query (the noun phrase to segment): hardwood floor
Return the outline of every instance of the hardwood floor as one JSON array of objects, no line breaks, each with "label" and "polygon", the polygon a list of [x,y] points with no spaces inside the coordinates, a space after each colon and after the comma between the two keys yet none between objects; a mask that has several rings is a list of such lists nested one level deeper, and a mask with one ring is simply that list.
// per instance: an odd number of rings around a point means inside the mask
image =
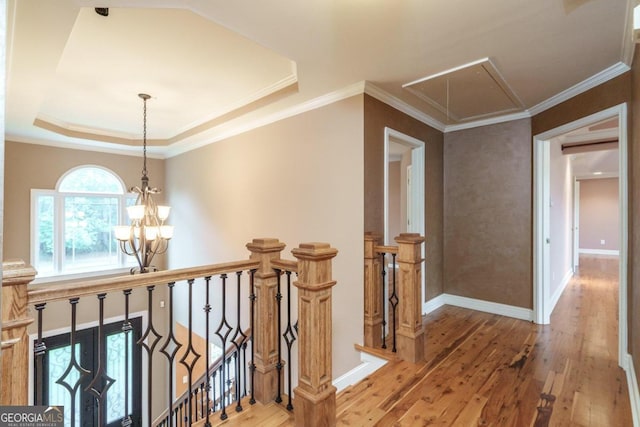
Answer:
[{"label": "hardwood floor", "polygon": [[[425,344],[426,363],[415,364],[399,361],[392,361],[363,381],[344,390],[337,397],[337,425],[342,426],[418,426],[429,425],[452,426],[570,426],[617,427],[632,426],[632,421],[625,374],[617,364],[617,259],[598,257],[584,257],[578,274],[567,287],[552,315],[551,325],[541,326],[529,322],[448,306],[443,307],[426,317],[427,337]],[[291,425],[291,419],[278,418],[274,424],[255,424],[279,426]]]}]

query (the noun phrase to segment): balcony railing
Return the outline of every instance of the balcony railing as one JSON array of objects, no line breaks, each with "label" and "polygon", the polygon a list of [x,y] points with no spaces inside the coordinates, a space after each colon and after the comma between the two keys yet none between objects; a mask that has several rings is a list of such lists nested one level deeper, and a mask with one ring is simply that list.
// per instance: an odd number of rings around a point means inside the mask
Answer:
[{"label": "balcony railing", "polygon": [[379,244],[380,236],[366,232],[364,239],[364,343],[365,347],[388,349],[397,354],[400,359],[415,363],[424,359],[424,329],[422,321],[422,262],[421,247],[425,238],[415,233],[404,233],[396,238],[397,246],[387,246]]},{"label": "balcony railing", "polygon": [[[104,335],[105,307],[111,303],[110,311],[119,310],[123,333],[131,332],[131,298],[146,299],[147,323],[135,344],[146,354],[146,383],[143,387],[147,404],[144,425],[187,426],[214,416],[226,419],[228,410],[243,411],[243,397],[249,397],[249,403],[281,402],[286,384],[287,408],[293,411],[297,426],[335,425],[335,388],[331,384],[331,289],[333,285],[331,263],[337,252],[327,244],[319,243],[302,244],[292,251],[296,261],[281,260],[281,253],[285,245],[276,239],[255,239],[247,245],[249,260],[91,281],[70,285],[34,286],[28,284],[35,278],[35,270],[21,262],[3,262],[2,336],[0,405],[24,405],[29,403],[29,350],[34,354],[33,404],[49,404],[43,390],[44,358],[47,352],[44,337],[49,319],[48,305],[63,302],[67,307],[70,348],[73,349],[78,332],[78,308],[83,304],[98,304],[94,319],[100,338]],[[75,395],[82,389],[93,397],[98,408],[104,407],[114,380],[107,374],[104,345],[98,343],[96,368],[92,370],[83,367],[72,351],[64,374],[58,380],[67,390],[71,397],[70,420],[75,425]],[[179,337],[175,317],[179,311],[177,299],[186,310],[187,336]],[[158,304],[159,294],[169,299],[166,314],[160,325],[152,309]],[[178,367],[187,371],[187,391],[179,396],[175,394]],[[31,350],[26,329],[35,319],[38,334]],[[121,403],[126,409],[121,425],[130,425],[129,396],[125,395]],[[219,359],[211,365],[209,351],[213,342],[222,351]],[[161,408],[153,407],[154,393],[163,393],[166,405]],[[297,347],[298,379],[291,378],[291,365]],[[161,374],[168,387],[153,387],[153,379]],[[322,363],[312,363],[312,355],[325,354],[330,357]],[[106,425],[102,410],[98,411],[97,426]],[[204,327],[204,352],[197,348]],[[129,351],[125,351],[125,366],[130,366]],[[297,321],[291,312],[297,303]],[[126,367],[125,382],[131,381]],[[205,367],[198,371],[203,359]]]}]

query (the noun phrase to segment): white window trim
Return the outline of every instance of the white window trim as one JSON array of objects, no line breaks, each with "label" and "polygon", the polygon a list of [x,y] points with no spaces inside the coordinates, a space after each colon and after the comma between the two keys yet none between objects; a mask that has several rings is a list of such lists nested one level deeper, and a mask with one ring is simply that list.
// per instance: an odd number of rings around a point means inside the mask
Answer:
[{"label": "white window trim", "polygon": [[[34,243],[38,232],[37,211],[38,211],[37,198],[43,196],[51,196],[54,200],[54,249],[53,256],[54,274],[38,277],[31,283],[39,284],[108,276],[129,272],[134,265],[127,265],[128,256],[120,251],[118,253],[118,266],[107,266],[90,271],[74,272],[64,272],[62,258],[60,251],[64,244],[64,198],[70,195],[81,197],[92,197],[101,196],[118,198],[119,207],[117,223],[122,224],[127,216],[126,209],[126,203],[128,199],[134,199],[136,196],[129,192],[121,178],[113,171],[102,166],[88,164],[75,167],[65,172],[58,180],[54,190],[42,189],[31,189],[30,206],[30,256],[31,263],[37,271],[36,261],[38,256],[37,247]],[[59,192],[59,188],[64,179],[73,172],[85,168],[98,168],[106,171],[119,180],[123,193],[68,192]]]}]

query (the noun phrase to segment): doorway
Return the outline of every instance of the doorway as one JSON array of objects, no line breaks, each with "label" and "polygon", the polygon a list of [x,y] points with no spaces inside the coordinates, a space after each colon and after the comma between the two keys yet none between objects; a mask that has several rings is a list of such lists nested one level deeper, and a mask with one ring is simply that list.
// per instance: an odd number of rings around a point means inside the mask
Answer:
[{"label": "doorway", "polygon": [[[395,245],[394,238],[401,233],[405,232],[418,233],[425,237],[425,143],[417,139],[385,126],[384,136],[384,245]],[[426,244],[422,244],[422,299],[423,313],[426,313],[426,273],[425,250]]]},{"label": "doorway", "polygon": [[[102,411],[102,417],[105,427],[119,427],[125,415],[124,396],[128,396],[129,415],[134,425],[141,425],[141,347],[135,343],[141,336],[142,322],[140,317],[130,319],[132,330],[128,334],[122,331],[123,322],[116,322],[104,326],[102,333],[95,327],[78,330],[75,336],[75,349],[73,358],[70,343],[70,332],[43,338],[47,350],[44,356],[42,385],[44,405],[64,405],[65,425],[77,427],[98,425],[98,410]],[[102,407],[97,406],[95,396],[89,391],[91,376],[99,370],[98,359],[102,359],[104,374],[114,380],[109,387],[105,377],[94,386],[101,392],[106,392]],[[82,379],[78,365],[92,373]],[[98,352],[101,347],[103,354],[99,357]],[[127,365],[129,371],[124,373]],[[124,349],[128,349],[128,356]]]},{"label": "doorway", "polygon": [[612,118],[617,118],[618,122],[619,217],[620,230],[619,269],[619,290],[618,361],[621,367],[626,366],[627,342],[627,279],[626,275],[627,265],[628,206],[627,133],[627,104],[621,104],[540,134],[533,137],[534,168],[534,221],[533,258],[534,318],[536,323],[548,325],[553,305],[550,289],[551,275],[551,264],[550,245],[551,241],[550,218],[550,141],[559,136],[583,127]]}]

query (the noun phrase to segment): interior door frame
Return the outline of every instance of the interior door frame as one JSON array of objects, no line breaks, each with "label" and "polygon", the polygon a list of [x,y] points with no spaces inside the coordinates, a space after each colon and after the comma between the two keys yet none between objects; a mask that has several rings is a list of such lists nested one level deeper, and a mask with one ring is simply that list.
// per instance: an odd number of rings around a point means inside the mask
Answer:
[{"label": "interior door frame", "polygon": [[545,148],[548,154],[549,140],[560,135],[571,131],[608,118],[618,117],[619,177],[620,226],[619,290],[618,362],[621,367],[626,366],[626,356],[628,351],[627,304],[628,297],[627,293],[628,223],[628,157],[627,104],[623,103],[582,118],[537,135],[533,136],[534,169],[533,228],[533,290],[534,298],[533,303],[534,319],[537,324],[550,324],[549,267],[548,269],[549,245],[545,243],[549,237],[548,232],[548,215],[545,219],[545,210],[548,211],[548,199],[545,195],[545,179],[548,186],[549,175],[548,160],[545,156]]},{"label": "interior door frame", "polygon": [[[392,140],[398,140],[411,148],[412,160],[412,181],[411,185],[412,195],[412,212],[406,214],[411,215],[412,230],[425,237],[425,178],[426,174],[425,170],[425,142],[388,127],[384,127],[384,154],[383,159],[384,181],[383,187],[384,191],[384,243],[388,245],[395,243],[390,240],[395,236],[389,236],[389,211],[388,207],[389,199],[388,187],[389,181],[388,167],[389,159],[389,146]],[[426,264],[424,260],[426,247],[426,243],[422,245],[422,256],[423,260],[422,265],[422,312],[426,313],[426,277],[425,270]]]},{"label": "interior door frame", "polygon": [[574,177],[573,212],[573,234],[572,232],[573,240],[573,269],[574,275],[579,267],[579,247],[580,225],[579,227],[580,219],[580,181]]},{"label": "interior door frame", "polygon": [[[34,367],[35,365],[34,352],[30,350],[29,355],[28,401],[28,405],[34,405],[34,397],[35,393],[34,386]],[[148,406],[150,404],[146,386],[141,388],[141,413],[142,425],[147,425],[149,421],[147,420]],[[140,378],[141,384],[145,384],[149,381],[148,362],[148,356],[146,351],[142,351],[142,369],[140,373]],[[148,310],[136,311],[129,314],[129,318],[141,318],[141,331],[145,331],[148,324]],[[65,327],[67,326],[43,331],[42,337],[47,338],[67,333],[70,333],[70,327]],[[76,331],[93,328],[98,326],[98,321],[78,323]],[[106,326],[112,323],[124,321],[124,316],[116,316],[103,319]],[[37,333],[32,333],[28,335],[29,341],[29,348],[33,348],[37,338]]]}]

